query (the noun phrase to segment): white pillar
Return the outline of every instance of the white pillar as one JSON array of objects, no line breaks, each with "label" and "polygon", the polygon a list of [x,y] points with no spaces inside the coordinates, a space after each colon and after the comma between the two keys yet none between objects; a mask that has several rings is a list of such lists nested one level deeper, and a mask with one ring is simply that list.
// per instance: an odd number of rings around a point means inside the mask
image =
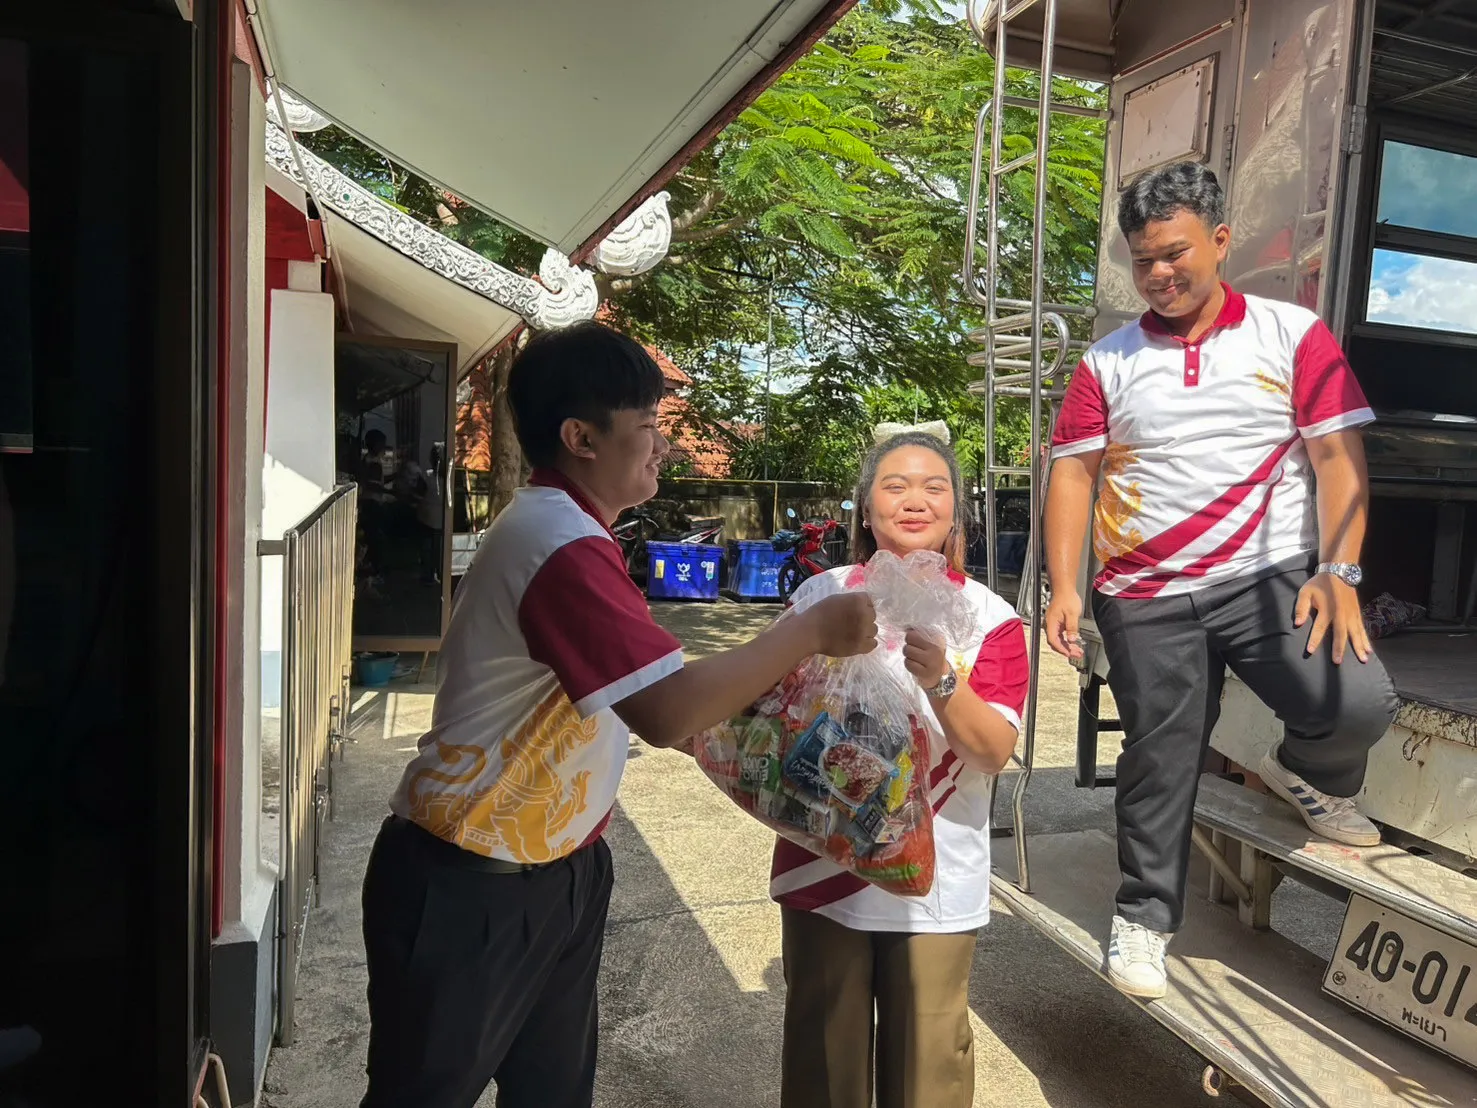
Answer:
[{"label": "white pillar", "polygon": [[[279,289],[272,292],[270,347],[268,357],[266,443],[263,471],[262,537],[274,540],[310,513],[334,486],[334,304],[330,294]],[[280,684],[274,681],[281,651],[282,559],[270,558],[262,561],[261,606],[261,647],[263,666],[263,703],[271,708],[280,704]]]}]

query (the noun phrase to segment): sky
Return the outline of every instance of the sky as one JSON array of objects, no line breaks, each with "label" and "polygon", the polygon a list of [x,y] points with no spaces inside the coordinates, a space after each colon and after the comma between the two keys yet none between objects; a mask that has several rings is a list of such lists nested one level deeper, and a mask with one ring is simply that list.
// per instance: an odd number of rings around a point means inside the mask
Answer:
[{"label": "sky", "polygon": [[[1378,206],[1378,220],[1385,224],[1477,238],[1477,157],[1392,142],[1385,145]],[[1407,254],[1381,249],[1375,251],[1365,318],[1374,322],[1477,334],[1477,263]]]},{"label": "sky", "polygon": [[1366,317],[1371,322],[1477,334],[1477,263],[1396,253],[1376,249]]}]

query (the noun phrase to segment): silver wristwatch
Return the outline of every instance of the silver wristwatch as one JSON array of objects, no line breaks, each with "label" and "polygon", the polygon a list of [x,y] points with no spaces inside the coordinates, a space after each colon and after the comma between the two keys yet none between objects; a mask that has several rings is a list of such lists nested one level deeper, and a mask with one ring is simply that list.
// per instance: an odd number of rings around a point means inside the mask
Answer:
[{"label": "silver wristwatch", "polygon": [[1330,574],[1340,579],[1350,586],[1356,588],[1362,583],[1363,573],[1361,566],[1351,563],[1329,562],[1319,564],[1316,568],[1316,574]]},{"label": "silver wristwatch", "polygon": [[953,695],[957,688],[957,673],[950,667],[936,685],[926,690],[926,695],[933,699],[945,699]]}]

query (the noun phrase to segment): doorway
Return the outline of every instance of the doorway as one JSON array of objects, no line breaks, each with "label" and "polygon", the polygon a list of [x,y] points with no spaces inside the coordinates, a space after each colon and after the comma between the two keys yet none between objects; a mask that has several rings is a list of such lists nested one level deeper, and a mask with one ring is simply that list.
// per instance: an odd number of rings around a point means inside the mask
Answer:
[{"label": "doorway", "polygon": [[355,651],[438,651],[450,609],[450,486],[456,344],[341,334],[335,348],[336,445],[339,471],[358,484],[359,519],[353,631]]}]

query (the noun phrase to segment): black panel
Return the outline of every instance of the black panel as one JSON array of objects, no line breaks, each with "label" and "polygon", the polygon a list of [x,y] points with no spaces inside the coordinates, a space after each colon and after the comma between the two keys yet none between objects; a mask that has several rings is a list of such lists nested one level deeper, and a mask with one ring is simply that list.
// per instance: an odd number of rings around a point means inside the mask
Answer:
[{"label": "black panel", "polygon": [[1351,363],[1372,405],[1378,410],[1390,411],[1399,409],[1477,417],[1477,346],[1472,347],[1377,338],[1356,334],[1350,338],[1347,351]]},{"label": "black panel", "polygon": [[[208,889],[200,815],[207,760],[197,756],[206,697],[198,693],[202,596],[204,411],[202,281],[192,30],[175,15],[123,16],[106,10],[43,5],[26,12],[7,6],[0,37],[25,44],[29,134],[29,225],[24,264],[0,264],[7,314],[0,317],[9,395],[30,395],[30,454],[0,453],[0,905],[0,1029],[24,1026],[40,1032],[41,1051],[28,1062],[0,1073],[0,1104],[13,1093],[35,1107],[96,1102],[185,1105],[203,1034],[201,895]],[[28,375],[14,371],[23,344]]]}]

